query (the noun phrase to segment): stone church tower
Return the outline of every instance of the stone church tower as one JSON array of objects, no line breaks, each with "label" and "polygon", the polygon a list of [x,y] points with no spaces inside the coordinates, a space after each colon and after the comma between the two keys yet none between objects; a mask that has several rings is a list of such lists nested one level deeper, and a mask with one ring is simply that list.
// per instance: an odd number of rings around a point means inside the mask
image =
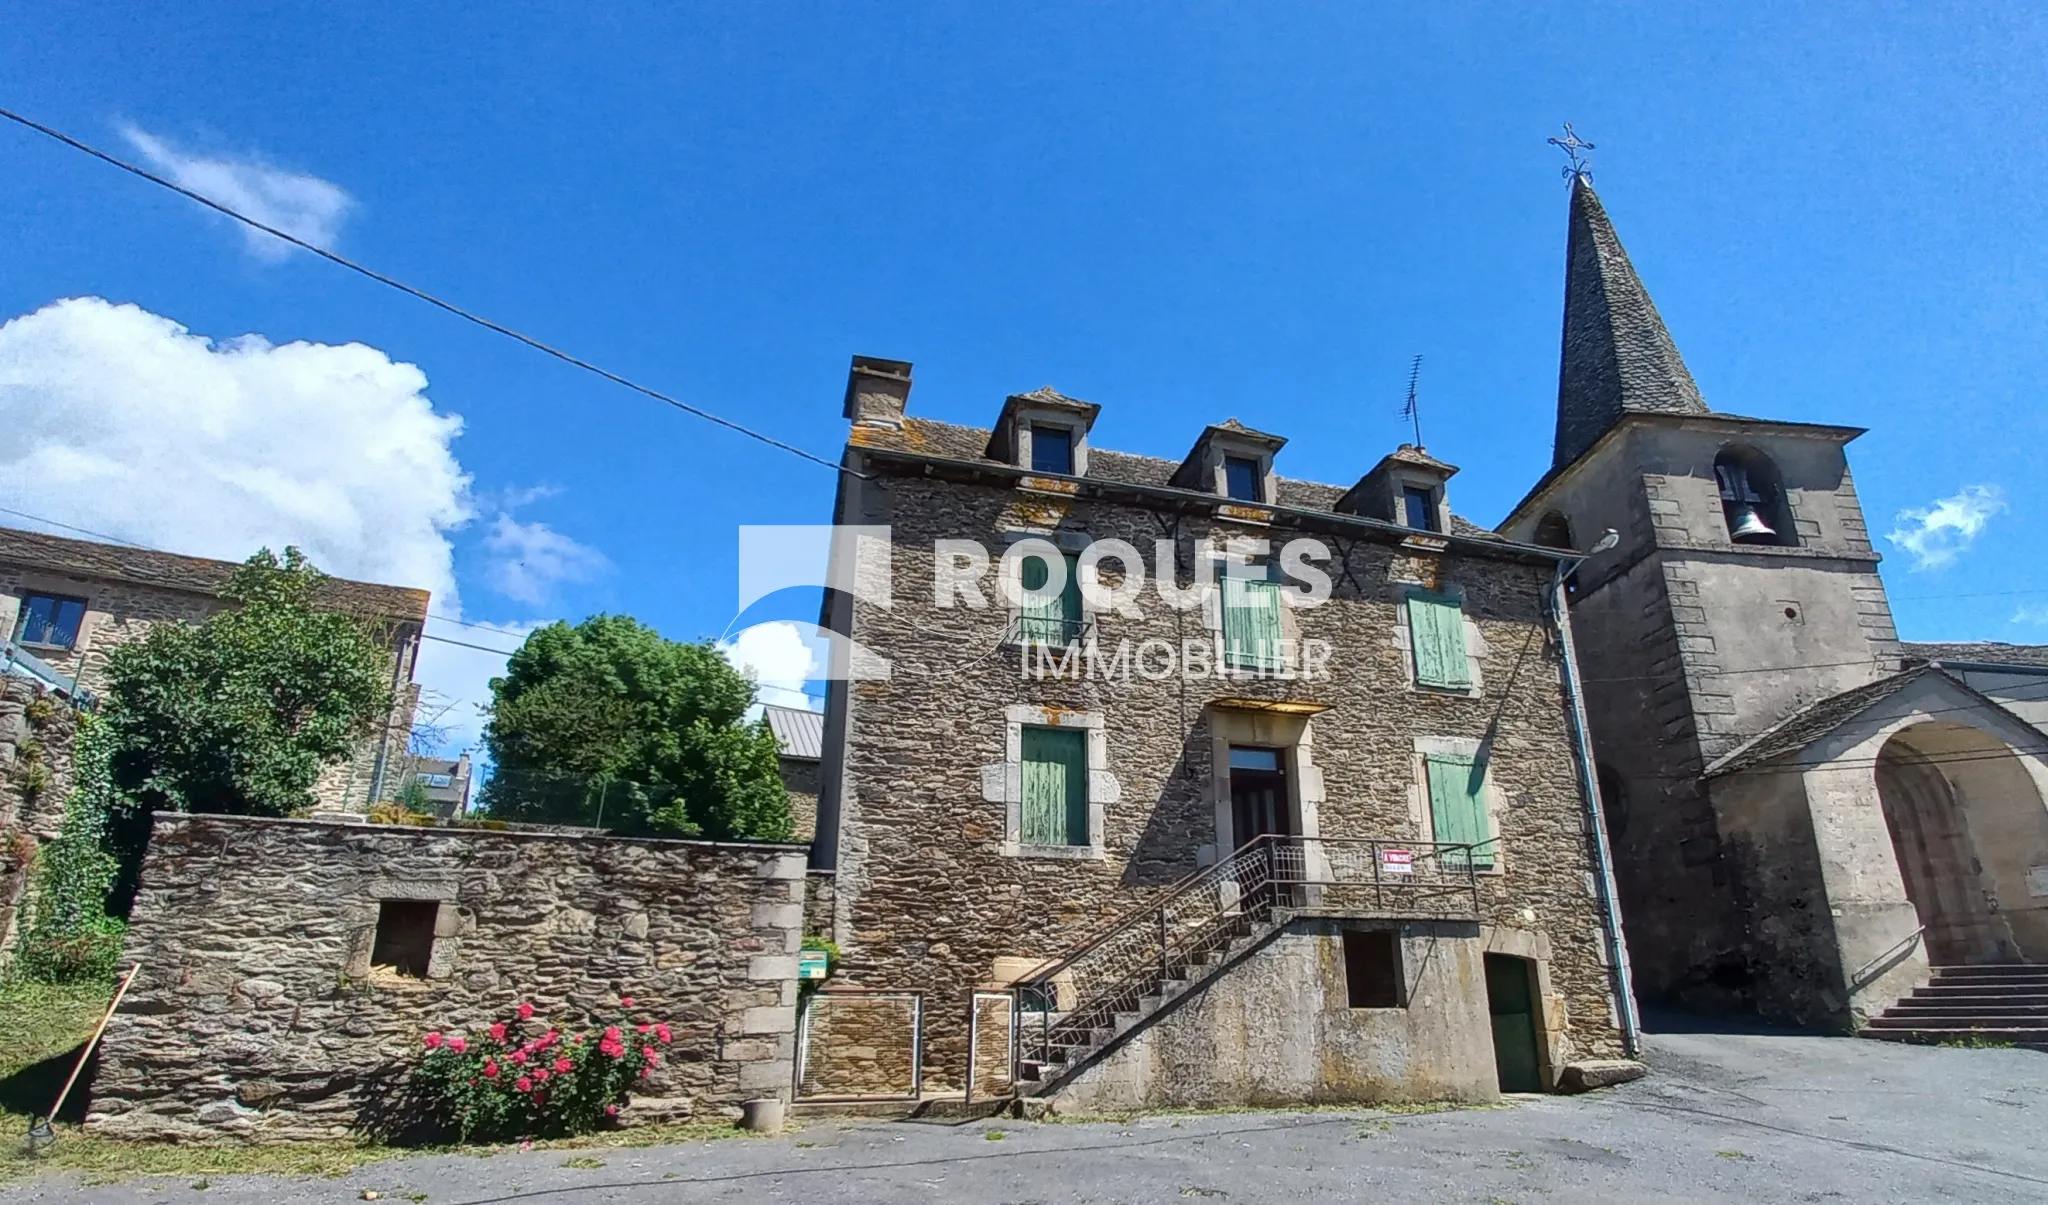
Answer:
[{"label": "stone church tower", "polygon": [[[1858,428],[1738,416],[1709,409],[1589,182],[1582,175],[1572,183],[1554,464],[1499,528],[1509,538],[1562,547],[1588,547],[1609,527],[1619,533],[1619,545],[1584,562],[1573,586],[1573,623],[1637,989],[1645,997],[1671,996],[1702,1005],[1750,1006],[1760,958],[1759,933],[1775,922],[1749,895],[1772,868],[1741,863],[1756,856],[1749,843],[1731,844],[1702,776],[1745,741],[1808,706],[1897,671],[1900,647],[1845,453]],[[1777,398],[1742,402],[1741,409],[1769,409]]]}]

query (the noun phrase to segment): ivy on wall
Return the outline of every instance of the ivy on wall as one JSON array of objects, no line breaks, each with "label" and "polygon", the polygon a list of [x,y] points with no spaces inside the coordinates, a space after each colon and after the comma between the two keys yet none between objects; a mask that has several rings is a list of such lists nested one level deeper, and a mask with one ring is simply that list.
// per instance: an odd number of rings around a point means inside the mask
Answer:
[{"label": "ivy on wall", "polygon": [[110,771],[111,739],[105,724],[91,715],[80,715],[73,748],[73,781],[59,835],[39,849],[33,865],[34,877],[25,903],[9,973],[15,978],[46,982],[71,982],[112,979],[119,962],[126,924],[106,914],[105,901],[119,869],[118,859],[102,847],[109,817],[118,799]]}]

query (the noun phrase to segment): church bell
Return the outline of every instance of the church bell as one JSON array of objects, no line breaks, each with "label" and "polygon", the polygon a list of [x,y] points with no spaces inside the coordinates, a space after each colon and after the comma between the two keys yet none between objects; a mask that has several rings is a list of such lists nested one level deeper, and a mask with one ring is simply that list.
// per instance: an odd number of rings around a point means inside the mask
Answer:
[{"label": "church bell", "polygon": [[1742,502],[1735,509],[1735,521],[1731,528],[1731,536],[1736,540],[1741,540],[1773,537],[1777,532],[1763,520],[1754,503]]}]

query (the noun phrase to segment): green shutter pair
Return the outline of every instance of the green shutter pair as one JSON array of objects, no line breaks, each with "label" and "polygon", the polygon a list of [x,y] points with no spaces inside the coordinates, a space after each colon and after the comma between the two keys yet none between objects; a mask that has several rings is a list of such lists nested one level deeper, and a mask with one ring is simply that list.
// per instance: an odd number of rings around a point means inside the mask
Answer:
[{"label": "green shutter pair", "polygon": [[1086,732],[1077,729],[1025,727],[1022,736],[1020,841],[1027,845],[1090,845],[1088,819]]},{"label": "green shutter pair", "polygon": [[1424,686],[1469,690],[1472,682],[1465,641],[1464,619],[1460,602],[1452,598],[1415,592],[1408,597],[1408,614],[1417,683]]},{"label": "green shutter pair", "polygon": [[[1490,820],[1487,813],[1484,790],[1484,767],[1473,758],[1454,755],[1430,754],[1425,756],[1434,840],[1439,843],[1476,846],[1471,855],[1471,864],[1480,869],[1491,869],[1495,860]],[[1466,864],[1463,854],[1445,854],[1444,866],[1462,869]]]},{"label": "green shutter pair", "polygon": [[1223,627],[1226,663],[1234,668],[1283,669],[1282,644],[1281,597],[1279,583],[1269,580],[1235,578],[1226,576],[1223,583]]},{"label": "green shutter pair", "polygon": [[[1064,557],[1067,570],[1064,589],[1057,597],[1038,599],[1027,597],[1020,613],[1019,634],[1023,642],[1064,646],[1079,640],[1082,612],[1076,556]],[[1024,558],[1020,567],[1020,583],[1027,592],[1043,588],[1049,579],[1049,567],[1043,558],[1033,556]]]}]

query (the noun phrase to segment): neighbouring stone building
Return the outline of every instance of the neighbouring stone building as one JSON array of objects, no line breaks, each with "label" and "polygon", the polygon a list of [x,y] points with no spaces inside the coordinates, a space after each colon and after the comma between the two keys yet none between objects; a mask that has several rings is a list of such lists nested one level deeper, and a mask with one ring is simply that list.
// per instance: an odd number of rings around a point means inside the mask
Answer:
[{"label": "neighbouring stone building", "polygon": [[[1569,1062],[1624,1054],[1600,853],[1573,724],[1556,609],[1559,574],[1577,555],[1500,537],[1452,514],[1445,486],[1457,469],[1404,445],[1345,488],[1280,475],[1281,438],[1227,420],[1204,429],[1180,463],[1093,447],[1088,435],[1099,408],[1048,389],[1009,397],[986,430],[909,415],[910,365],[857,357],[845,399],[852,426],[835,518],[856,573],[828,594],[823,625],[839,636],[846,675],[828,690],[814,870],[832,877],[809,923],[840,946],[843,964],[812,1009],[817,1024],[869,993],[921,992],[925,1092],[964,1088],[970,1058],[984,1085],[1008,1083],[1013,1026],[1025,1088],[1082,1110],[1164,1105],[1494,1097],[1501,1088],[1549,1088]],[[1086,565],[1110,591],[1134,585],[1145,567],[1176,596],[1102,608],[1075,585]],[[1327,602],[1303,602],[1286,546],[1307,537],[1326,546]],[[814,1029],[805,1054],[813,1091],[841,1091],[817,1070],[836,1056]],[[1010,572],[1036,595],[1005,602],[996,583]],[[878,1037],[837,1040],[871,1054]]]},{"label": "neighbouring stone building", "polygon": [[[104,691],[107,660],[115,649],[165,622],[199,623],[228,605],[219,594],[237,566],[233,563],[0,527],[0,631],[6,634],[0,665],[5,677],[66,700],[83,701]],[[315,790],[318,801],[325,807],[361,810],[371,803],[381,777],[387,793],[396,788],[397,760],[406,752],[418,691],[413,675],[429,598],[427,591],[330,577],[321,584],[318,605],[371,619],[390,650],[394,704],[389,721],[360,743],[354,755],[324,772]],[[25,800],[16,774],[0,774],[0,827],[16,824],[44,837],[54,835],[65,793],[64,779]],[[0,705],[0,755],[11,754],[24,737]],[[0,756],[0,772],[13,768]]]},{"label": "neighbouring stone building", "polygon": [[1738,416],[1708,409],[1589,182],[1573,180],[1554,465],[1499,527],[1504,536],[1567,548],[1607,528],[1620,542],[1576,571],[1571,606],[1638,992],[1706,1005],[1755,1008],[1770,1017],[1929,1040],[1971,1028],[2018,1041],[2048,1041],[2048,1022],[2026,1017],[2025,995],[2048,992],[2048,689],[2048,648],[2004,645],[1901,645],[1845,453],[1860,428]]},{"label": "neighbouring stone building", "polygon": [[815,831],[823,726],[823,715],[812,710],[767,704],[763,709],[765,718],[778,744],[780,774],[788,793],[792,839],[809,843]]},{"label": "neighbouring stone building", "polygon": [[670,1023],[674,1041],[623,1117],[629,1123],[736,1115],[743,1100],[786,1097],[790,1084],[805,873],[803,846],[619,839],[582,834],[412,827],[159,813],[125,954],[143,969],[107,1034],[87,1127],[110,1136],[163,1139],[235,1136],[257,1140],[332,1137],[401,1125],[399,1083],[429,1031],[480,1037],[525,1000],[547,1021],[572,1025],[591,1017]]}]

